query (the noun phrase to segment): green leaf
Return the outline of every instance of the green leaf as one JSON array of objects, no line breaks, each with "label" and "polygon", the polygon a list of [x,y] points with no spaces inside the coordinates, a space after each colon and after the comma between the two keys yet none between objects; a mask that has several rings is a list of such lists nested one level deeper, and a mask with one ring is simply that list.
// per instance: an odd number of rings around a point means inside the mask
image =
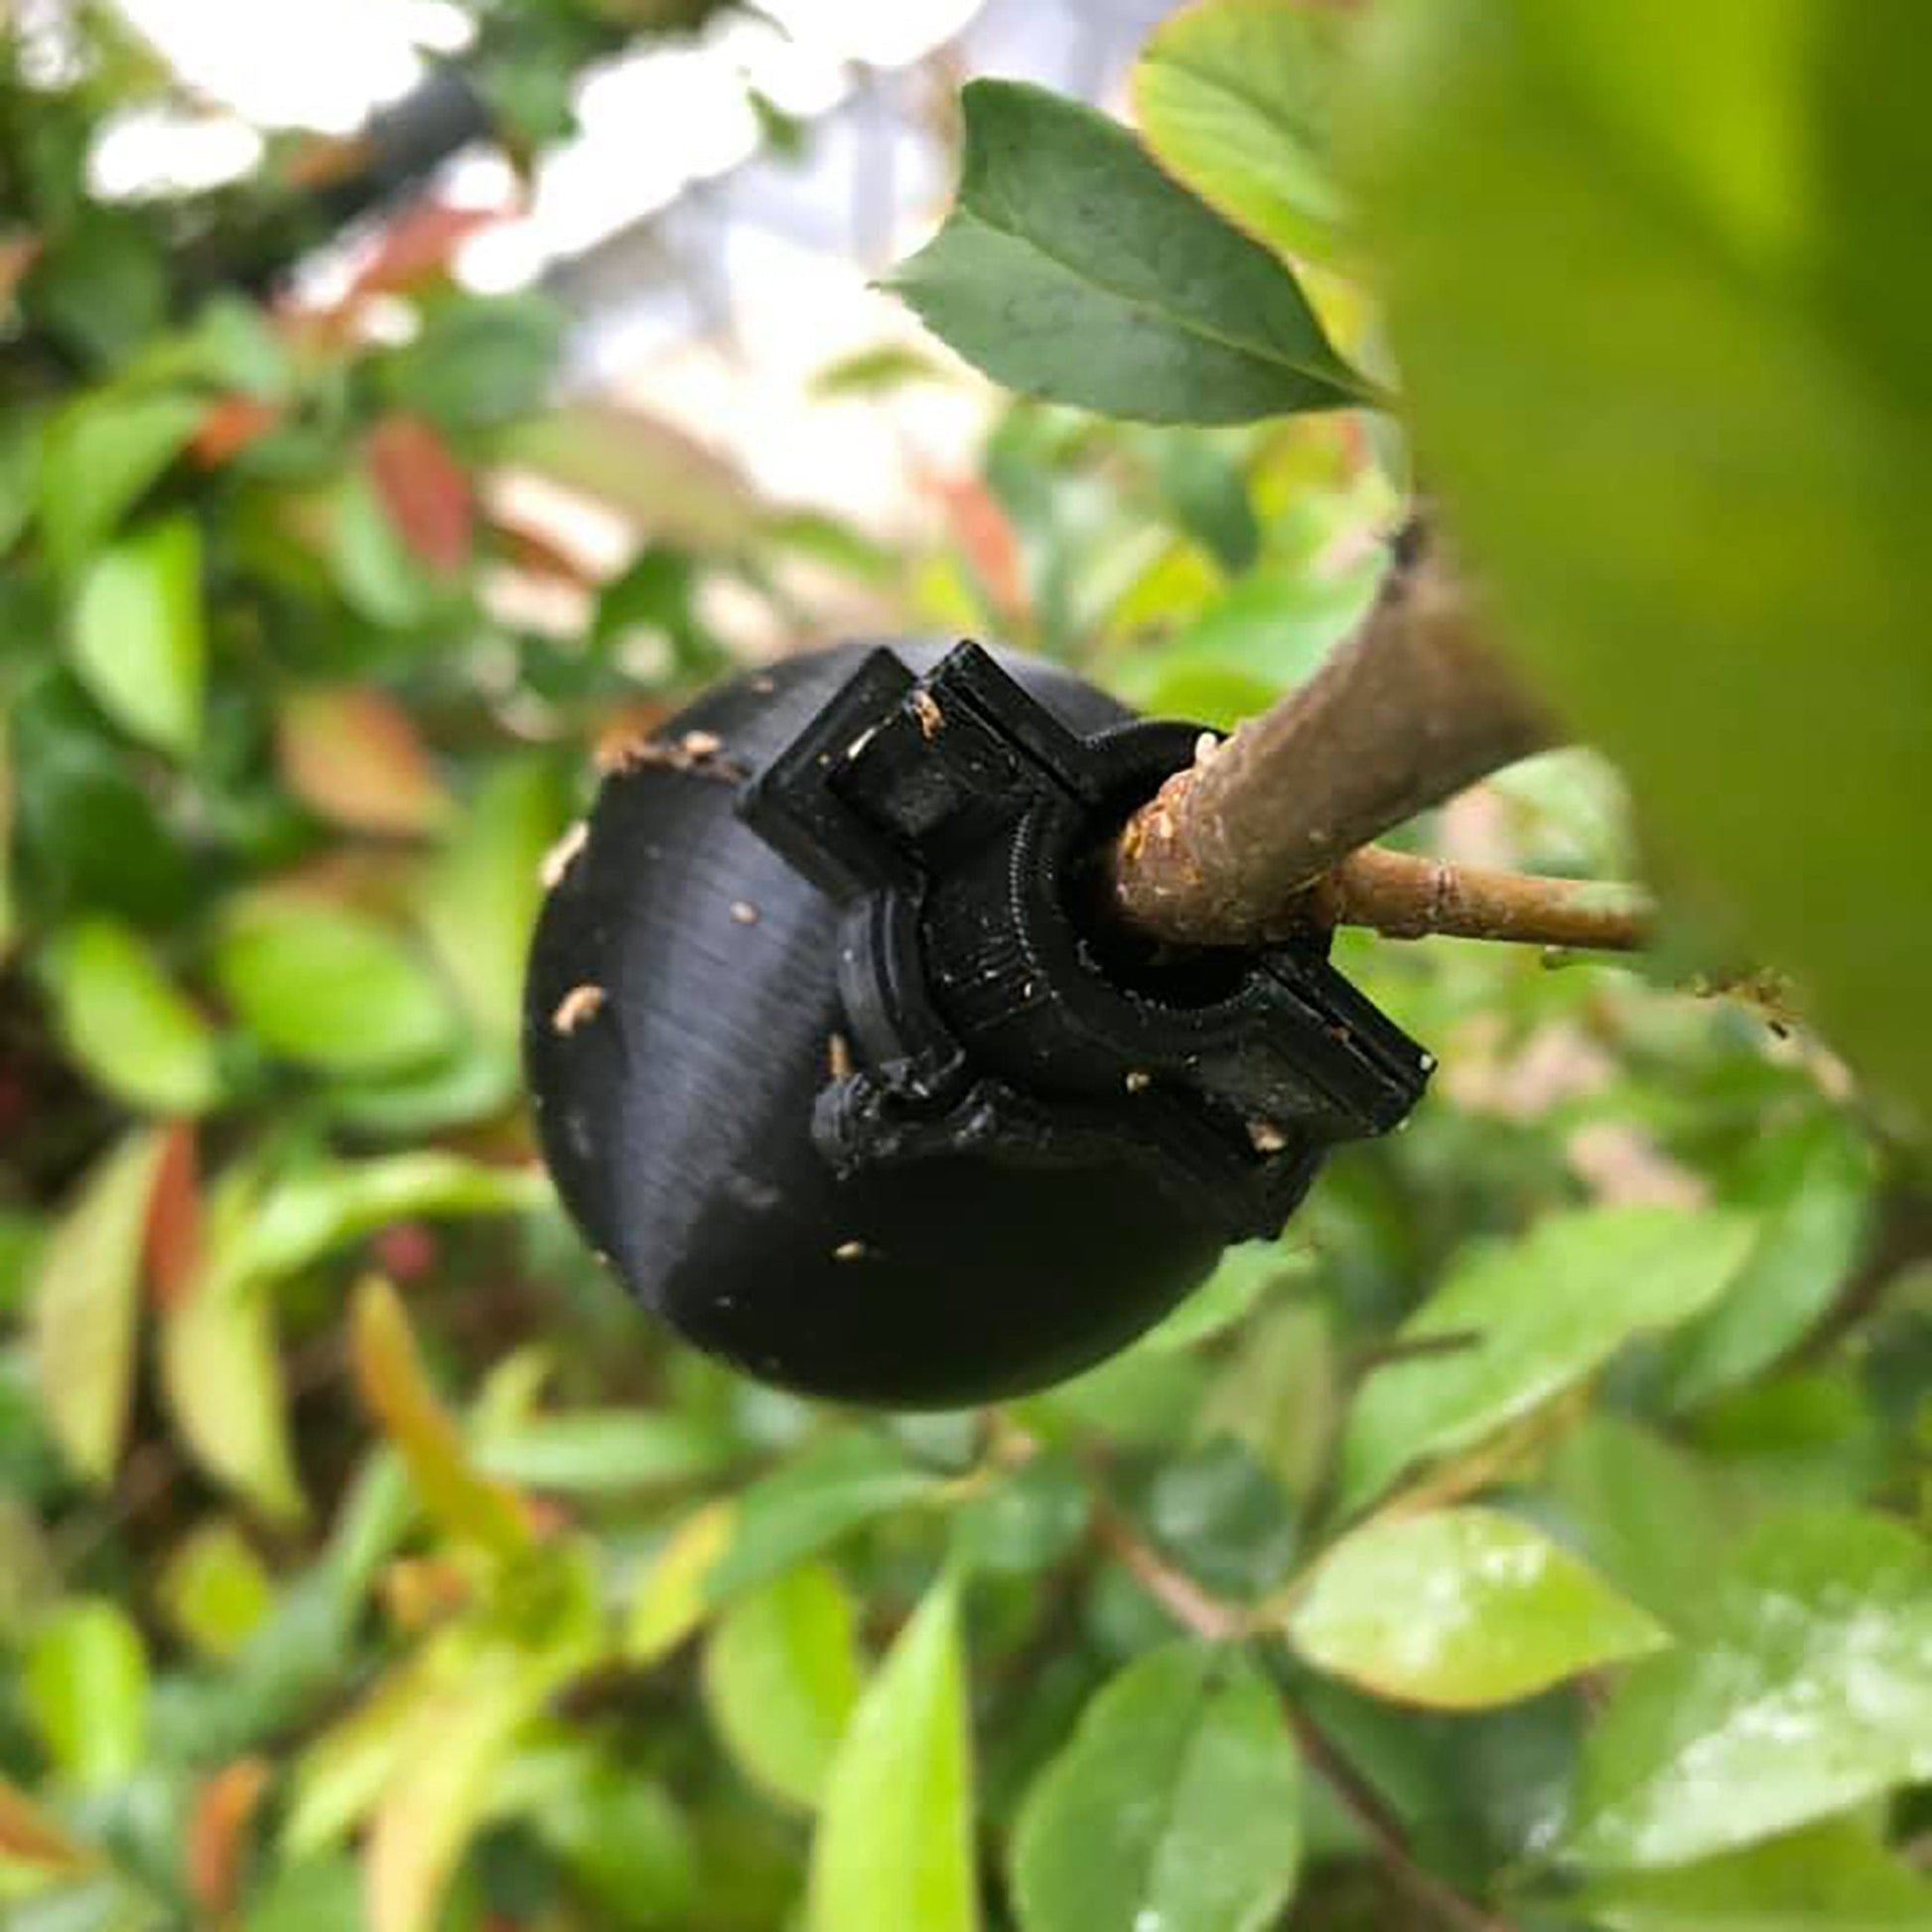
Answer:
[{"label": "green leaf", "polygon": [[682,1482],[716,1471],[730,1459],[733,1446],[715,1429],[682,1415],[606,1409],[538,1417],[490,1434],[477,1446],[478,1468],[522,1487],[582,1495],[614,1493]]},{"label": "green leaf", "polygon": [[757,1783],[802,1807],[814,1807],[859,1694],[861,1673],[854,1602],[836,1574],[822,1564],[804,1564],[736,1600],[712,1630],[705,1650],[703,1686],[712,1721],[732,1757]]},{"label": "green leaf", "polygon": [[201,735],[206,646],[202,592],[202,540],[198,525],[185,515],[144,523],[93,557],[81,578],[73,610],[70,645],[74,668],[102,709],[135,738],[181,758],[193,753]]},{"label": "green leaf", "polygon": [[390,1775],[371,1819],[365,1856],[366,1895],[371,1932],[431,1932],[458,1861],[485,1815],[497,1780],[523,1728],[555,1688],[585,1661],[578,1645],[554,1640],[529,1649],[491,1638],[471,1647],[461,1672],[415,1701],[400,1727]]},{"label": "green leaf", "polygon": [[1190,1643],[1151,1651],[1114,1678],[1087,1705],[1071,1740],[1031,1789],[1017,1823],[1012,1854],[1014,1886],[1026,1932],[1252,1932],[1275,1923],[1293,1892],[1300,1863],[1301,1780],[1299,1758],[1274,1691],[1246,1658]]},{"label": "green leaf", "polygon": [[227,1256],[211,1241],[199,1275],[162,1314],[160,1338],[161,1387],[180,1438],[203,1469],[273,1520],[298,1523],[307,1511],[290,1441],[288,1399],[277,1341],[274,1311],[263,1281],[245,1277],[225,1264]]},{"label": "green leaf", "polygon": [[1686,1212],[1656,1207],[1585,1209],[1550,1217],[1512,1244],[1474,1250],[1398,1334],[1405,1341],[1437,1336],[1467,1338],[1465,1345],[1385,1365],[1365,1382],[1348,1419],[1341,1454],[1343,1506],[1359,1507],[1419,1458],[1452,1453],[1530,1412],[1599,1366],[1633,1335],[1680,1321],[1710,1306],[1730,1279],[1750,1243],[1752,1226],[1740,1217],[1716,1211]]},{"label": "green leaf", "polygon": [[1329,259],[1336,255],[1347,208],[1328,166],[1329,129],[1346,22],[1339,12],[1322,5],[1284,6],[1269,0],[1208,0],[1172,14],[1148,40],[1133,75],[1136,113],[1149,149],[1168,171],[1251,236],[1280,254]]},{"label": "green leaf", "polygon": [[867,1431],[849,1431],[829,1438],[792,1462],[743,1490],[735,1500],[731,1544],[707,1576],[706,1592],[714,1603],[773,1577],[822,1550],[859,1525],[936,1493],[939,1483],[912,1464],[886,1438]]},{"label": "green leaf", "polygon": [[640,1777],[634,1762],[595,1760],[540,1806],[532,1821],[544,1844],[564,1862],[574,1879],[608,1915],[613,1925],[648,1932],[693,1922],[699,1879],[691,1830],[683,1815],[661,1787]]},{"label": "green leaf", "polygon": [[54,563],[65,570],[74,570],[179,454],[201,420],[206,405],[196,398],[175,394],[134,395],[110,389],[79,398],[49,423],[44,444],[40,477],[42,525]]},{"label": "green leaf", "polygon": [[1932,894],[1923,890],[1924,719],[1932,713],[1932,551],[1920,540],[1922,481],[1932,456],[1924,345],[1923,203],[1898,187],[1932,176],[1932,127],[1897,50],[1924,23],[1908,0],[1849,9],[1814,0],[1691,10],[1654,0],[1610,14],[1587,0],[1456,0],[1392,9],[1364,98],[1348,117],[1396,349],[1411,385],[1416,439],[1512,649],[1578,731],[1620,761],[1665,862],[1742,925],[1741,956],[1794,970],[1823,1024],[1871,1076],[1932,1112],[1932,1035],[1922,1006],[1932,975]]},{"label": "green leaf", "polygon": [[213,1032],[198,1009],[173,985],[139,937],[118,920],[100,915],[82,920],[54,947],[47,963],[64,1044],[104,1088],[133,1105],[176,1116],[201,1113],[215,1101],[220,1085]]},{"label": "green leaf", "polygon": [[439,1150],[425,1150],[357,1161],[320,1160],[301,1166],[261,1189],[235,1227],[232,1269],[246,1279],[280,1280],[327,1254],[397,1221],[413,1218],[454,1218],[523,1212],[553,1199],[546,1178],[535,1168],[495,1166]]},{"label": "green leaf", "polygon": [[1230,422],[1373,400],[1370,385],[1340,360],[1287,267],[1161,172],[1122,126],[1093,110],[1027,84],[978,79],[964,89],[965,153],[957,204],[937,236],[897,271],[892,283],[932,331],[1001,383],[1022,392],[1114,415],[1158,421]]},{"label": "green leaf", "polygon": [[1919,1932],[1932,1923],[1932,1883],[1903,1860],[1891,1855],[1859,1822],[1833,1821],[1676,1869],[1625,1873],[1593,1883],[1577,1903],[1591,1922],[1614,1932]]},{"label": "green leaf", "polygon": [[942,1581],[927,1595],[901,1632],[854,1712],[826,1781],[810,1865],[809,1925],[816,1932],[976,1932],[980,1922],[975,1871],[972,1769],[956,1587]]},{"label": "green leaf", "polygon": [[142,1766],[147,1728],[148,1671],[145,1650],[138,1631],[123,1610],[107,1599],[87,1598],[69,1601],[43,1623],[28,1647],[20,1667],[20,1688],[26,1709],[62,1779],[79,1789],[99,1789],[117,1784]]},{"label": "green leaf", "polygon": [[759,508],[750,483],[733,465],[674,426],[631,409],[605,403],[576,403],[545,413],[507,431],[502,440],[504,456],[562,484],[595,497],[623,513],[644,536],[705,552],[734,552],[750,544],[759,524]]},{"label": "green leaf", "polygon": [[472,1023],[487,1037],[513,1043],[519,1033],[524,962],[542,896],[541,863],[565,825],[564,800],[554,767],[547,759],[507,759],[492,767],[465,808],[446,845],[427,870],[417,904],[425,935]]},{"label": "green leaf", "polygon": [[1679,1648],[1637,1665],[1613,1695],[1586,1745],[1567,1851],[1586,1865],[1607,1868],[1671,1865],[1702,1858],[1837,1813],[1932,1772],[1932,1552],[1902,1525],[1876,1516],[1819,1511],[1788,1514],[1763,1523],[1728,1564],[1714,1569],[1706,1600]]},{"label": "green leaf", "polygon": [[1652,1618],[1615,1593],[1579,1560],[1526,1525],[1488,1509],[1460,1508],[1370,1522],[1344,1539],[1321,1561],[1285,1626],[1292,1644],[1310,1662],[1387,1699],[1447,1709],[1480,1709],[1525,1698],[1567,1678],[1652,1650],[1667,1639]]},{"label": "green leaf", "polygon": [[714,1601],[707,1587],[710,1574],[730,1547],[734,1526],[732,1505],[721,1501],[708,1504],[677,1525],[641,1573],[625,1621],[623,1648],[626,1658],[646,1666],[669,1654],[702,1624]]},{"label": "green leaf", "polygon": [[274,1866],[248,1901],[242,1932],[365,1932],[361,1875],[358,1865],[345,1855],[296,1861]]},{"label": "green leaf", "polygon": [[1213,1336],[1243,1320],[1272,1286],[1286,1278],[1306,1274],[1311,1266],[1310,1252],[1275,1241],[1250,1241],[1228,1248],[1209,1278],[1143,1339],[1142,1346],[1162,1350],[1183,1348]]},{"label": "green leaf", "polygon": [[455,1017],[440,980],[390,928],[365,913],[319,900],[263,896],[235,908],[218,938],[214,966],[221,988],[253,1035],[275,1051],[338,1073],[372,1073],[401,1068],[431,1059],[454,1040]]},{"label": "green leaf", "polygon": [[94,1168],[44,1248],[36,1271],[31,1316],[37,1382],[47,1426],[73,1467],[93,1482],[106,1482],[115,1468],[125,1433],[133,1365],[137,1290],[148,1212],[166,1141],[162,1131],[149,1131],[128,1138]]},{"label": "green leaf", "polygon": [[386,1281],[368,1277],[356,1289],[350,1315],[350,1356],[363,1401],[400,1453],[426,1510],[450,1536],[480,1545],[500,1558],[513,1558],[528,1549],[531,1528],[516,1492],[478,1471],[461,1432],[430,1384],[402,1305]]},{"label": "green leaf", "polygon": [[232,1519],[216,1517],[202,1523],[172,1551],[158,1585],[158,1598],[175,1630],[206,1655],[219,1660],[234,1656],[274,1609],[274,1587],[267,1570]]},{"label": "green leaf", "polygon": [[1694,1408],[1761,1373],[1794,1346],[1834,1303],[1859,1253],[1868,1224],[1876,1167],[1870,1144],[1836,1118],[1822,1117],[1758,1143],[1740,1204],[1762,1208],[1761,1233],[1736,1277],[1718,1304],[1669,1338],[1662,1351],[1660,1397],[1674,1409]]}]

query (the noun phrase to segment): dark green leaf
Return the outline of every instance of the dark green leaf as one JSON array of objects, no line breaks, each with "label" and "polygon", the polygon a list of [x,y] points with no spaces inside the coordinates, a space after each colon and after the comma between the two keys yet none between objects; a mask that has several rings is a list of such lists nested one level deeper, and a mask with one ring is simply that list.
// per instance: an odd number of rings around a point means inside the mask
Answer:
[{"label": "dark green leaf", "polygon": [[1087,107],[1025,84],[979,79],[964,89],[966,145],[957,205],[938,236],[899,269],[893,283],[933,331],[998,380],[1019,391],[1119,416],[1161,421],[1230,422],[1370,400],[1371,387],[1337,356],[1292,275],[1279,261],[1163,174],[1120,125]]}]

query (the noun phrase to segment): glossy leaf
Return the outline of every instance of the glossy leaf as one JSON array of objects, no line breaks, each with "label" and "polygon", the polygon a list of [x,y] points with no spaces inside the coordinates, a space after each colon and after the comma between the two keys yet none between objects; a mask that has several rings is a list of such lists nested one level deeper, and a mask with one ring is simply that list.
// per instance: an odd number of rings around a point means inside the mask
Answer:
[{"label": "glossy leaf", "polygon": [[21,1663],[19,1682],[24,1707],[62,1779],[79,1789],[99,1789],[119,1783],[142,1765],[147,1731],[148,1667],[140,1634],[124,1611],[105,1598],[82,1598],[64,1604],[37,1631]]},{"label": "glossy leaf", "polygon": [[1932,449],[1921,348],[1908,319],[1924,308],[1916,248],[1923,207],[1896,189],[1932,169],[1932,134],[1897,51],[1923,22],[1904,1],[1852,9],[1806,0],[1765,8],[1620,10],[1616,30],[1592,0],[1456,0],[1394,9],[1370,80],[1348,118],[1395,345],[1413,393],[1414,427],[1458,537],[1490,584],[1504,640],[1580,732],[1619,760],[1667,861],[1744,927],[1739,955],[1787,966],[1810,986],[1819,1019],[1879,1084],[1932,1108],[1932,1032],[1922,1021],[1932,975],[1932,895],[1899,882],[1923,879],[1924,719],[1932,710],[1932,554],[1919,539],[1919,483]]},{"label": "glossy leaf", "polygon": [[811,1855],[808,1919],[813,1932],[977,1932],[980,1922],[974,1858],[971,1750],[956,1588],[943,1581],[931,1589],[903,1629],[855,1709],[827,1778]]},{"label": "glossy leaf", "polygon": [[797,1805],[813,1808],[860,1691],[861,1675],[854,1602],[836,1574],[821,1564],[804,1564],[733,1601],[712,1630],[705,1649],[703,1685],[711,1718],[731,1755],[756,1782]]},{"label": "glossy leaf", "polygon": [[1278,260],[1162,173],[1121,126],[1087,107],[1026,84],[978,79],[963,90],[966,145],[957,203],[940,234],[897,271],[893,284],[931,330],[1000,382],[1021,392],[1115,415],[1161,421],[1231,422],[1364,401],[1370,387],[1337,356],[1292,275]]},{"label": "glossy leaf", "polygon": [[430,1386],[402,1305],[386,1282],[370,1276],[357,1287],[351,1310],[350,1352],[362,1400],[402,1456],[427,1511],[451,1534],[480,1544],[499,1555],[512,1555],[526,1547],[530,1536],[526,1516],[513,1490],[479,1473],[460,1431]]},{"label": "glossy leaf", "polygon": [[76,568],[182,450],[202,419],[204,404],[193,396],[165,392],[140,396],[109,390],[82,396],[48,424],[40,474],[42,523],[50,550],[62,569]]},{"label": "glossy leaf", "polygon": [[1085,1709],[1071,1739],[1030,1792],[1017,1824],[1012,1855],[1015,1891],[1025,1932],[1254,1932],[1275,1922],[1295,1888],[1300,1862],[1301,1777],[1298,1753],[1274,1691],[1244,1657],[1195,1645],[1171,1645],[1142,1657],[1109,1682]]},{"label": "glossy leaf", "polygon": [[1665,1633],[1649,1616],[1616,1593],[1574,1556],[1523,1523],[1487,1509],[1464,1508],[1372,1521],[1345,1538],[1324,1558],[1296,1603],[1285,1628],[1293,1645],[1307,1660],[1383,1698],[1448,1709],[1479,1709],[1528,1697],[1568,1677],[1643,1654],[1666,1642]]},{"label": "glossy leaf", "polygon": [[1513,1244],[1474,1250],[1399,1333],[1402,1340],[1466,1336],[1464,1344],[1383,1366],[1366,1381],[1349,1415],[1342,1450],[1342,1498],[1350,1506],[1368,1501],[1416,1459],[1454,1452],[1536,1408],[1596,1368],[1633,1335],[1688,1318],[1713,1303],[1732,1276],[1751,1240],[1751,1224],[1728,1214],[1643,1207],[1583,1210],[1551,1217]]},{"label": "glossy leaf", "polygon": [[1592,1883],[1580,1901],[1590,1922],[1613,1932],[1916,1932],[1932,1922],[1932,1881],[1883,1848],[1866,1828],[1853,1821],[1834,1821],[1671,1870],[1628,1872]]},{"label": "glossy leaf", "polygon": [[47,1243],[36,1270],[31,1311],[36,1376],[49,1428],[74,1469],[94,1482],[106,1482],[116,1466],[125,1433],[132,1377],[138,1277],[149,1206],[166,1140],[160,1132],[132,1136],[95,1167]]},{"label": "glossy leaf", "polygon": [[1283,5],[1274,0],[1203,0],[1164,20],[1144,47],[1134,74],[1136,114],[1149,148],[1167,170],[1246,232],[1281,255],[1333,256],[1348,214],[1328,163],[1328,123],[1337,92],[1345,18],[1324,4]]},{"label": "glossy leaf", "polygon": [[445,819],[452,805],[410,715],[390,697],[370,686],[345,685],[313,688],[293,694],[281,706],[276,723],[277,756],[284,782],[312,811],[351,830],[406,837],[426,833]]},{"label": "glossy leaf", "polygon": [[1767,1519],[1729,1563],[1714,1570],[1706,1602],[1679,1648],[1638,1665],[1617,1689],[1587,1743],[1567,1850],[1586,1865],[1610,1868],[1668,1865],[1704,1858],[1836,1813],[1932,1772],[1932,1555],[1910,1530],[1876,1516],[1820,1511]]},{"label": "glossy leaf", "polygon": [[136,1106],[170,1114],[198,1114],[215,1101],[220,1083],[214,1035],[206,1018],[169,978],[146,945],[129,927],[114,918],[96,915],[73,926],[51,956],[50,969],[60,1028],[69,1049],[107,1090]]},{"label": "glossy leaf", "polygon": [[140,525],[91,559],[80,582],[72,616],[70,650],[75,669],[103,710],[136,739],[182,758],[194,752],[200,739],[207,650],[202,586],[202,538],[197,524],[184,515]]},{"label": "glossy leaf", "polygon": [[236,909],[219,938],[214,967],[223,990],[250,1031],[274,1051],[338,1072],[374,1074],[430,1059],[454,1038],[455,1017],[441,984],[397,934],[365,913],[316,899],[263,896]]}]

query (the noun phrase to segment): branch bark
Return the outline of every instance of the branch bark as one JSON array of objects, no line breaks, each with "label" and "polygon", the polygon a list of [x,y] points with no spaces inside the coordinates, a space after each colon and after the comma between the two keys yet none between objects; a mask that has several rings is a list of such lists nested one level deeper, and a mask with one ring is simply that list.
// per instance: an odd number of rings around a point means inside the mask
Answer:
[{"label": "branch bark", "polygon": [[1188,945],[1248,945],[1314,919],[1365,923],[1406,936],[1442,930],[1576,945],[1642,943],[1632,904],[1623,899],[1607,914],[1567,884],[1454,871],[1393,854],[1359,852],[1375,836],[1499,767],[1558,742],[1550,718],[1484,645],[1465,586],[1441,544],[1416,519],[1398,541],[1395,563],[1361,628],[1303,687],[1219,744],[1204,740],[1201,755],[1129,821],[1107,856],[1113,901],[1125,921],[1151,936]]}]

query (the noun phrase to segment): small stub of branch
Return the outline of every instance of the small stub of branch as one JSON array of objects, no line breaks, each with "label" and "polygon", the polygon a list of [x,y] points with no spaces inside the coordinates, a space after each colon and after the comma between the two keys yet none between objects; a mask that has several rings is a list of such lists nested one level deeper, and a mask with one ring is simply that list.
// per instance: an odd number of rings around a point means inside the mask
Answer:
[{"label": "small stub of branch", "polygon": [[1405,530],[1380,596],[1359,627],[1307,683],[1176,774],[1130,820],[1107,855],[1112,898],[1126,923],[1153,937],[1192,945],[1250,945],[1309,919],[1304,890],[1390,827],[1443,800],[1487,773],[1556,742],[1550,719],[1485,645],[1462,578],[1419,520]]},{"label": "small stub of branch", "polygon": [[1446,863],[1370,845],[1352,853],[1315,880],[1303,896],[1312,922],[1325,926],[1358,925],[1398,938],[1445,935],[1498,940],[1549,947],[1622,951],[1643,949],[1653,937],[1656,910],[1647,895],[1631,887],[1540,877]]}]

